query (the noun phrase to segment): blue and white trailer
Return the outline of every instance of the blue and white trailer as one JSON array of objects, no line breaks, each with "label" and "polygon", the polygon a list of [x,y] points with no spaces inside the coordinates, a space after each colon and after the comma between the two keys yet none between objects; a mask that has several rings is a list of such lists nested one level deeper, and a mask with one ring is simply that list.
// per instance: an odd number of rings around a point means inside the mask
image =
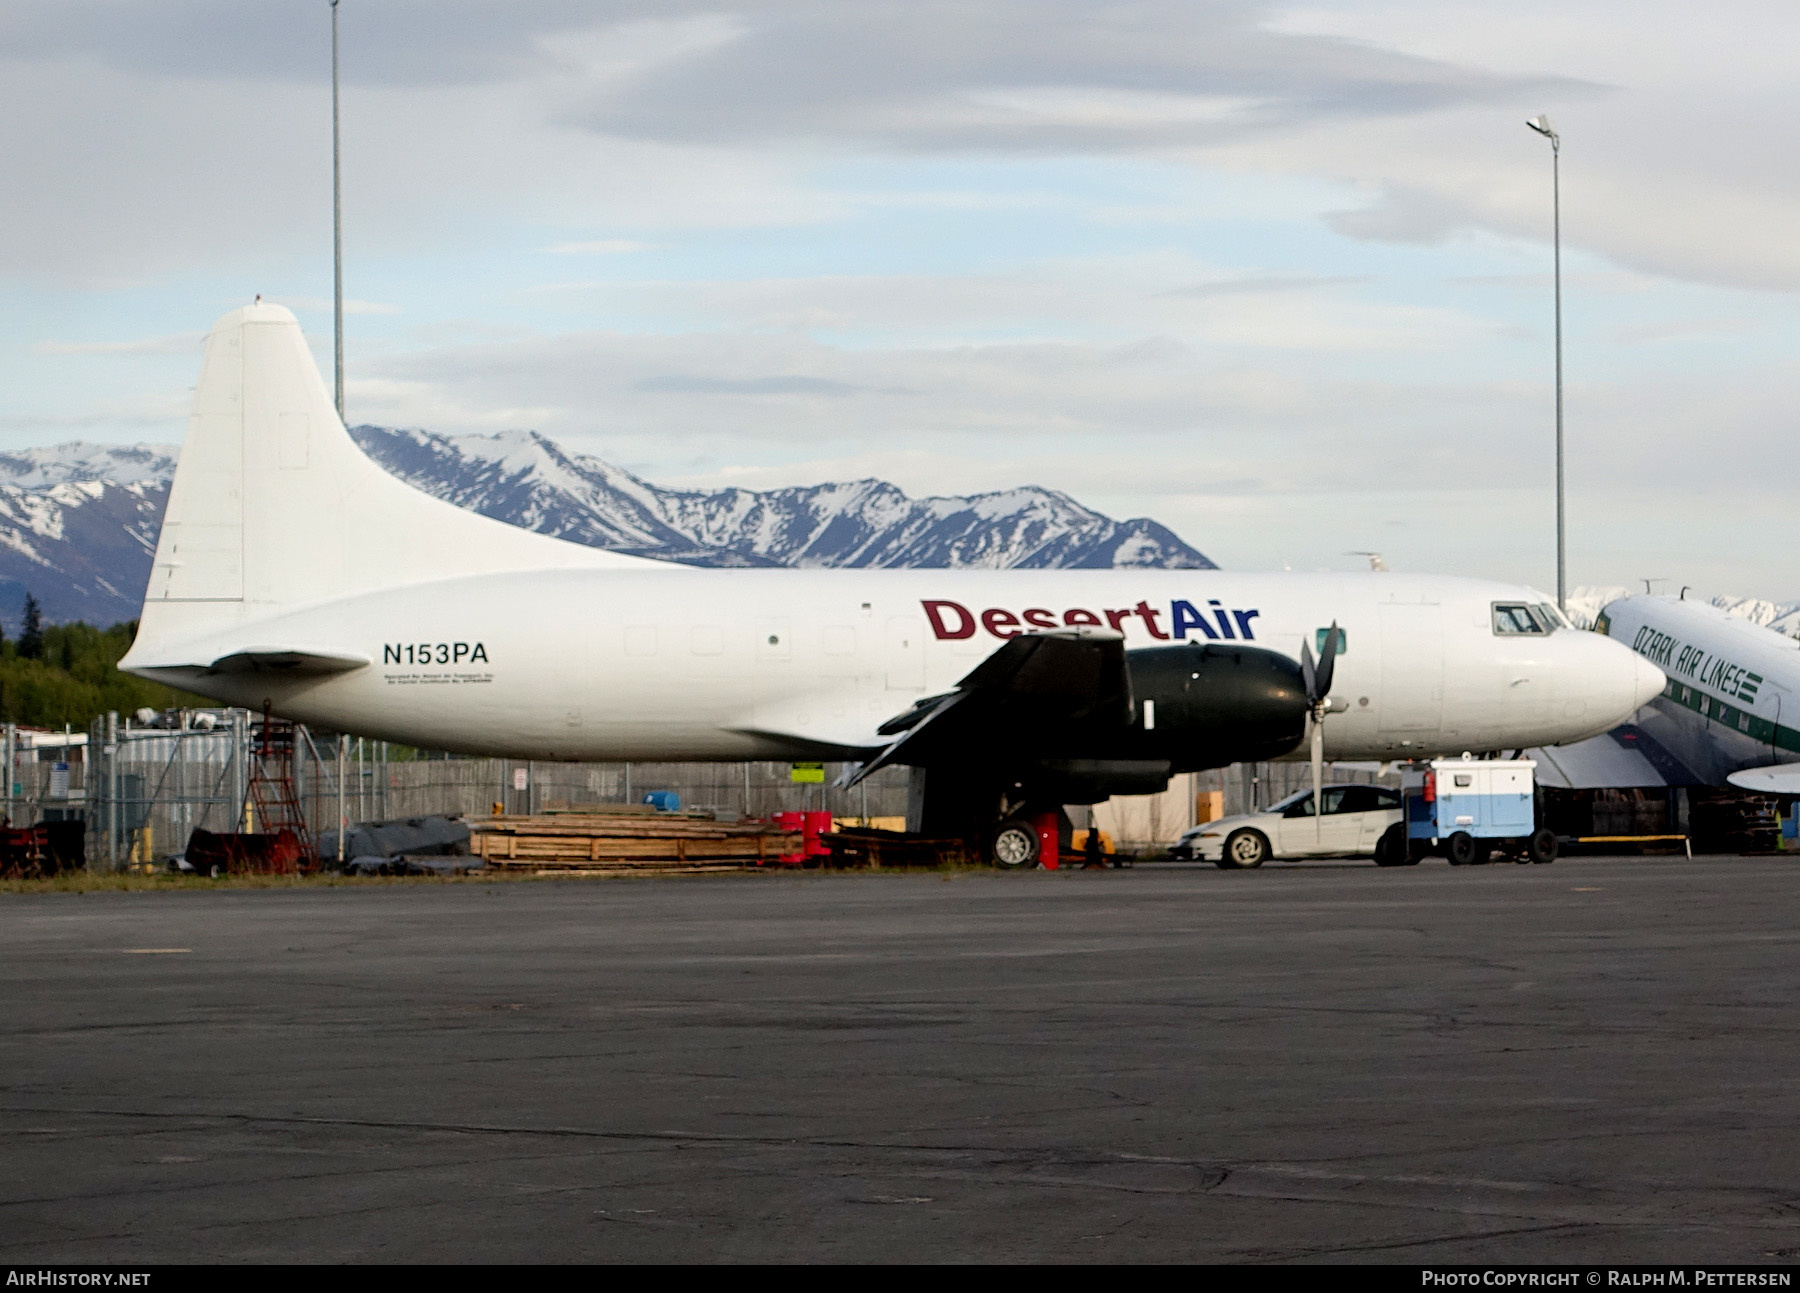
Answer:
[{"label": "blue and white trailer", "polygon": [[1387,864],[1407,864],[1429,855],[1442,855],[1453,865],[1482,864],[1499,851],[1521,862],[1554,862],[1559,848],[1555,834],[1538,826],[1533,759],[1478,759],[1465,755],[1459,759],[1441,758],[1402,767],[1403,822],[1384,841]]}]

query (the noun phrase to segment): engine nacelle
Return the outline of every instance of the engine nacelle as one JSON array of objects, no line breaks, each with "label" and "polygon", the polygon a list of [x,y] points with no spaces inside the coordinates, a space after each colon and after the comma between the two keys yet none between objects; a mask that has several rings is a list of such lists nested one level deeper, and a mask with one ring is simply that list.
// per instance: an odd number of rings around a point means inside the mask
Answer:
[{"label": "engine nacelle", "polygon": [[1299,663],[1283,654],[1251,646],[1210,643],[1136,649],[1127,652],[1135,717],[1127,747],[1133,758],[1167,759],[1173,773],[1276,758],[1291,751],[1304,739],[1309,705]]}]

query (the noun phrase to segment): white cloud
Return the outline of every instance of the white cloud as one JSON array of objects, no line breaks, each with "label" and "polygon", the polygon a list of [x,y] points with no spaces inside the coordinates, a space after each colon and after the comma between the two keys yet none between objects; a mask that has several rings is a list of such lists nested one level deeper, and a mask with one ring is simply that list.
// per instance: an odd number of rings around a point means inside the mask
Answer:
[{"label": "white cloud", "polygon": [[[271,302],[286,306],[297,311],[317,312],[334,310],[334,303],[331,298],[314,296],[281,294],[265,297]],[[399,315],[405,312],[400,304],[375,302],[346,297],[342,303],[345,315],[377,316],[382,315]]]},{"label": "white cloud", "polygon": [[[1580,550],[1621,566],[1581,576],[1618,583],[1649,564],[1758,562],[1767,579],[1716,579],[1718,586],[1782,593],[1780,473],[1799,392],[1783,352],[1800,286],[1800,179],[1779,160],[1800,119],[1791,61],[1800,9],[1730,0],[1701,10],[1664,0],[1259,3],[1254,0],[756,0],[628,4],[602,0],[388,0],[345,8],[345,216],[352,416],[463,431],[534,425],[668,478],[760,481],[875,471],[919,492],[1039,480],[1118,513],[1152,513],[1224,561],[1314,565],[1371,547],[1412,568],[1528,566],[1542,556],[1549,436],[1549,156],[1522,118],[1548,110],[1562,127],[1571,482]],[[329,309],[330,211],[325,8],[211,0],[62,0],[0,8],[0,111],[9,120],[8,201],[0,206],[0,377],[9,391],[8,435],[179,433],[196,326],[258,289],[312,312]]]},{"label": "white cloud", "polygon": [[619,239],[604,239],[589,241],[561,243],[545,249],[549,254],[564,255],[620,255],[652,250],[656,244],[633,240]]},{"label": "white cloud", "polygon": [[141,355],[198,354],[205,338],[206,333],[195,331],[122,341],[98,342],[79,342],[45,341],[34,343],[30,348],[32,354],[51,356],[80,355]]}]

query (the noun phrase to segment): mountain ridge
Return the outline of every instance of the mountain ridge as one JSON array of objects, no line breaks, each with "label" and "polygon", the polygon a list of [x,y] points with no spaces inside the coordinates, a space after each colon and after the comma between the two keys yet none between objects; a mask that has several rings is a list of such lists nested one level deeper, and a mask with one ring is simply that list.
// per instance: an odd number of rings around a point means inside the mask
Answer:
[{"label": "mountain ridge", "polygon": [[[396,476],[451,502],[509,522],[594,546],[702,565],[735,565],[982,568],[1216,568],[1210,560],[1148,517],[1115,522],[1058,491],[1033,485],[969,496],[911,498],[893,484],[873,479],[756,491],[735,487],[688,491],[657,486],[595,456],[571,453],[536,431],[454,436],[420,430],[358,425],[350,433],[369,456]],[[567,509],[569,498],[584,504],[580,512]]]},{"label": "mountain ridge", "polygon": [[[1204,555],[1148,517],[1116,522],[1060,492],[1032,485],[975,495],[911,498],[892,483],[871,479],[769,489],[665,489],[593,455],[574,453],[539,433],[524,431],[465,436],[363,425],[350,432],[371,460],[427,493],[503,521],[577,542],[660,559],[709,566],[1012,568],[1215,567]],[[179,451],[163,444],[101,445],[76,441],[0,454],[0,622],[16,627],[26,592],[36,596],[48,621],[111,624],[137,616]]]}]

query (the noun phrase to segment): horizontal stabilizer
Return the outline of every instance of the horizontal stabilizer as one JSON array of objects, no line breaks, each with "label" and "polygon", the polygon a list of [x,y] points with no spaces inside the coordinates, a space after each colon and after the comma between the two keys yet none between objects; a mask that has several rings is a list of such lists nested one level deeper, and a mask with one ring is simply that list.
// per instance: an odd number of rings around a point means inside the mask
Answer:
[{"label": "horizontal stabilizer", "polygon": [[1761,794],[1780,795],[1800,795],[1800,764],[1783,764],[1743,770],[1730,774],[1727,779],[1733,786]]},{"label": "horizontal stabilizer", "polygon": [[305,648],[258,645],[235,650],[215,657],[209,652],[200,652],[200,658],[143,664],[142,669],[161,673],[196,672],[211,674],[252,674],[323,675],[346,672],[369,666],[373,661],[365,655]]}]

